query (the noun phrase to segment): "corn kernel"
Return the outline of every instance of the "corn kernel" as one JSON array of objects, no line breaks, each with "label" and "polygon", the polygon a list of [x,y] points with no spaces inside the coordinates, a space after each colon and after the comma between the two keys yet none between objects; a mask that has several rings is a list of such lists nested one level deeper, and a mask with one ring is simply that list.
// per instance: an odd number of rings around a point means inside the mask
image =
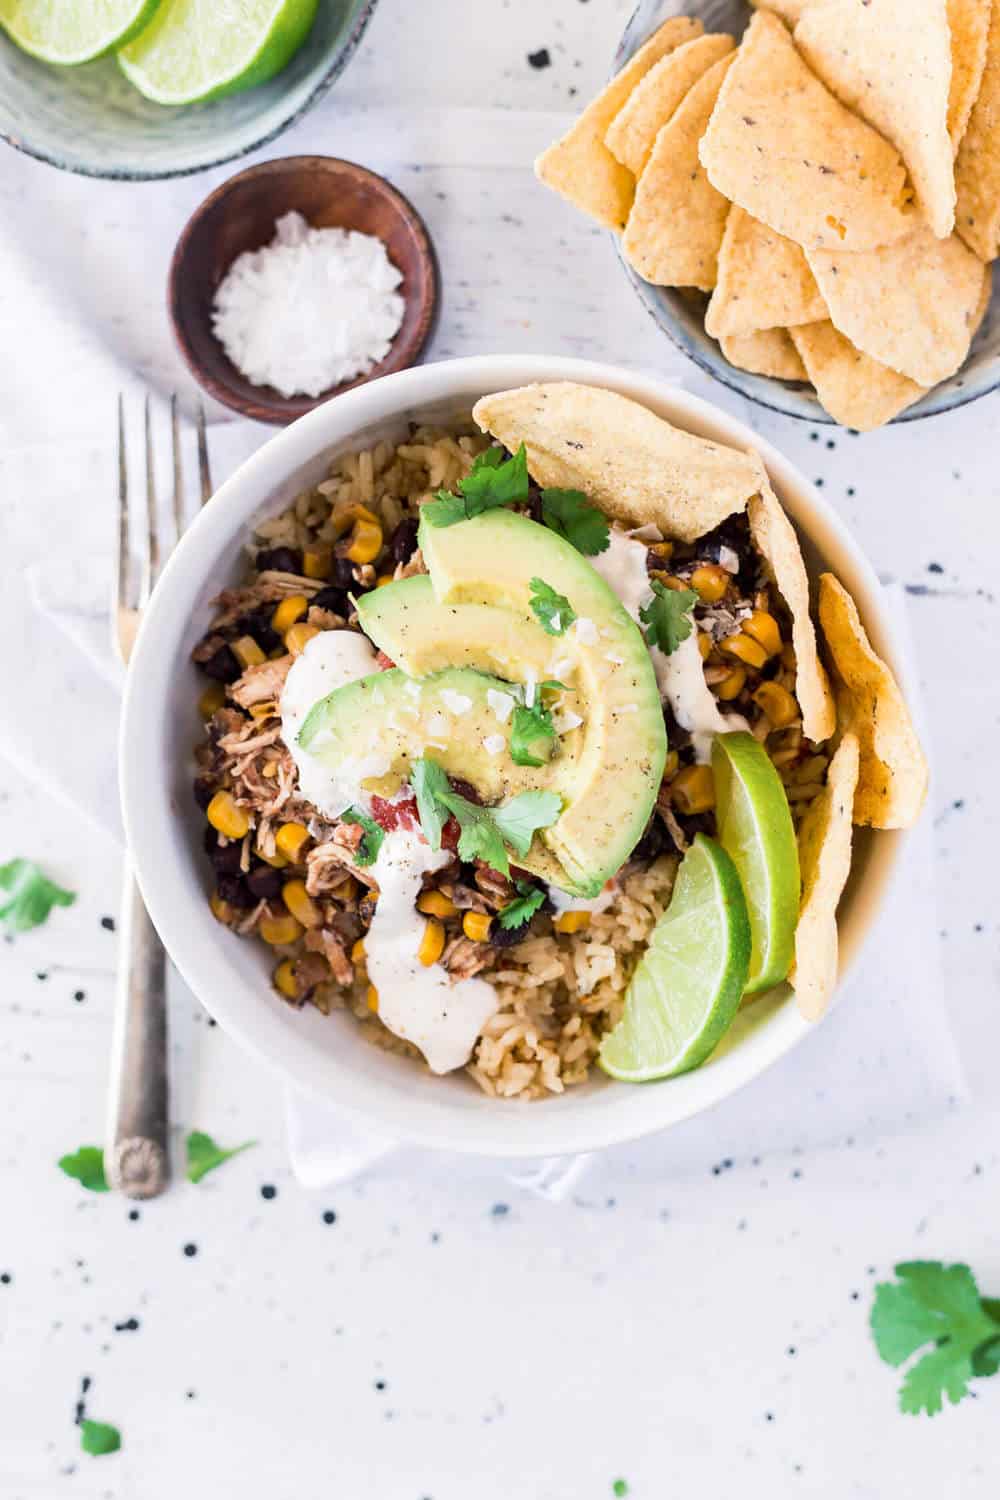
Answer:
[{"label": "corn kernel", "polygon": [[305,928],[319,927],[322,920],[321,914],[308,893],[304,882],[298,878],[284,882],[282,894],[286,906],[296,920]]},{"label": "corn kernel", "polygon": [[738,632],[728,637],[719,644],[720,651],[737,658],[745,664],[758,670],[762,669],[767,662],[768,654],[764,647],[749,635]]},{"label": "corn kernel", "polygon": [[255,845],[254,852],[255,856],[273,868],[279,869],[287,866],[288,862],[287,858],[282,854],[276,850],[273,854],[267,854],[257,845]]},{"label": "corn kernel", "polygon": [[344,902],[352,902],[357,900],[359,889],[358,883],[353,876],[349,876],[336,887],[335,893],[338,899]]},{"label": "corn kernel", "polygon": [[250,822],[246,812],[237,806],[231,794],[227,791],[219,791],[212,798],[206,811],[207,818],[212,827],[226,838],[234,840],[243,838],[249,830]]},{"label": "corn kernel", "polygon": [[274,610],[271,622],[273,628],[278,634],[283,636],[289,628],[307,613],[309,605],[308,599],[303,595],[291,595],[281,601]]},{"label": "corn kernel", "polygon": [[261,664],[266,660],[265,654],[257,642],[250,635],[244,635],[233,642],[231,648],[241,665],[245,668]]},{"label": "corn kernel", "polygon": [[210,908],[216,919],[224,925],[229,925],[234,915],[234,909],[217,892],[213,892],[209,900]]},{"label": "corn kernel", "polygon": [[273,700],[265,700],[250,707],[250,716],[254,719],[262,719],[276,715],[277,710],[276,705]]},{"label": "corn kernel", "polygon": [[699,652],[703,660],[707,659],[711,652],[713,643],[711,636],[703,632],[699,632],[697,636],[697,643]]},{"label": "corn kernel", "polygon": [[276,989],[287,998],[293,1000],[298,998],[298,989],[296,981],[294,960],[284,959],[276,968],[273,975],[273,982]]},{"label": "corn kernel", "polygon": [[765,611],[754,610],[752,614],[741,623],[742,631],[760,644],[769,657],[777,655],[782,649],[782,640],[779,626],[774,616]]},{"label": "corn kernel", "polygon": [[302,925],[285,908],[279,908],[273,914],[262,916],[258,928],[259,934],[264,941],[273,946],[284,946],[295,942],[303,933]]},{"label": "corn kernel", "polygon": [[305,549],[303,556],[303,571],[305,576],[313,579],[324,580],[329,577],[332,563],[332,550],[327,547]]},{"label": "corn kernel", "polygon": [[704,564],[695,568],[690,579],[691,586],[699,595],[702,601],[708,603],[717,603],[723,598],[729,588],[730,574],[718,564]]},{"label": "corn kernel", "polygon": [[552,923],[557,932],[565,934],[571,934],[587,929],[591,921],[591,913],[587,911],[567,911],[556,917]]},{"label": "corn kernel", "polygon": [[792,694],[775,681],[762,682],[752,695],[753,700],[765,714],[775,728],[785,728],[799,718],[799,706]]},{"label": "corn kernel", "polygon": [[705,764],[685,767],[671,783],[671,795],[674,805],[681,814],[694,815],[710,811],[715,805],[714,777],[711,768]]},{"label": "corn kernel", "polygon": [[331,513],[327,523],[334,536],[339,539],[347,533],[357,521],[362,520],[379,525],[379,519],[377,515],[364,505],[357,502],[337,505]]},{"label": "corn kernel", "polygon": [[353,963],[362,965],[365,961],[366,953],[365,942],[363,938],[358,938],[354,943],[351,949],[350,956]]},{"label": "corn kernel", "polygon": [[368,1009],[377,1014],[379,1007],[379,998],[377,989],[373,986],[369,984],[366,997]]},{"label": "corn kernel", "polygon": [[439,890],[429,890],[421,893],[417,901],[417,909],[422,913],[444,919],[457,915],[458,909],[452,901]]},{"label": "corn kernel", "polygon": [[444,950],[445,942],[445,931],[441,922],[433,916],[428,918],[418,950],[418,958],[421,964],[428,967],[436,963]]},{"label": "corn kernel", "polygon": [[679,757],[677,751],[669,750],[665,760],[663,775],[663,780],[670,780],[677,774],[679,767]]},{"label": "corn kernel", "polygon": [[656,557],[665,561],[669,560],[672,556],[674,549],[674,544],[669,541],[663,541],[649,545],[648,551]]},{"label": "corn kernel", "polygon": [[489,915],[472,911],[465,911],[462,924],[464,934],[473,941],[484,942],[488,939],[492,920]]},{"label": "corn kernel", "polygon": [[355,564],[365,564],[373,562],[383,546],[383,534],[381,525],[377,520],[360,518],[355,523],[351,536],[350,544],[346,550],[346,557]]},{"label": "corn kernel", "polygon": [[198,701],[198,707],[201,717],[206,721],[210,720],[218,709],[226,702],[226,691],[223,683],[212,682],[205,688]]},{"label": "corn kernel", "polygon": [[276,849],[291,862],[296,861],[304,845],[308,840],[310,836],[307,829],[301,823],[289,822],[281,825],[275,836]]},{"label": "corn kernel", "polygon": [[290,627],[285,636],[285,644],[289,652],[296,657],[300,655],[310,640],[320,633],[316,626],[300,621]]},{"label": "corn kernel", "polygon": [[717,684],[715,691],[718,698],[724,701],[731,701],[740,695],[746,683],[746,669],[741,665],[734,665],[723,680]]}]

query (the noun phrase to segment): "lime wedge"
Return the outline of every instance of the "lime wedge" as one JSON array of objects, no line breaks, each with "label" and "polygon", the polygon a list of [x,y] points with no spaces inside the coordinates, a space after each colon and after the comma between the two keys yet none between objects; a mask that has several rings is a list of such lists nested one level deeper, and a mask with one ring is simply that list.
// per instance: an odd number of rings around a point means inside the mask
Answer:
[{"label": "lime wedge", "polygon": [[61,65],[75,65],[89,61],[130,40],[150,22],[160,0],[91,0],[75,4],[62,0],[0,0],[0,23],[21,48],[44,61]]},{"label": "lime wedge", "polygon": [[208,100],[256,86],[283,69],[306,39],[315,17],[318,0],[240,0],[236,4],[222,0],[164,0],[149,26],[117,54],[127,78],[148,98],[164,105],[181,105]]},{"label": "lime wedge", "polygon": [[715,783],[717,835],[739,871],[749,914],[753,945],[746,994],[756,994],[785,980],[792,961],[800,898],[800,878],[796,837],[784,787],[764,747],[747,732],[718,734],[713,741],[712,762]]},{"label": "lime wedge", "polygon": [[752,935],[737,869],[722,847],[699,833],[680,866],[670,904],[655,927],[650,943],[629,984],[622,1021],[603,1041],[598,1060],[607,1073],[621,1081],[644,1082],[672,1076],[699,1066],[715,1048],[736,1015],[748,973]]}]

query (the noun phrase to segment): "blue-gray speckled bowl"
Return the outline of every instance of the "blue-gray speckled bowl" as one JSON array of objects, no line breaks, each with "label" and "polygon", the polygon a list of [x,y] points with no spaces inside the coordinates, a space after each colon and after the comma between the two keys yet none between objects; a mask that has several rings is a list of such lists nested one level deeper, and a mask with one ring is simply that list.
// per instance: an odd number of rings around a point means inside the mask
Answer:
[{"label": "blue-gray speckled bowl", "polygon": [[[715,340],[708,336],[703,326],[704,295],[648,284],[621,258],[620,241],[616,238],[621,264],[641,301],[654,320],[678,348],[715,379],[764,407],[815,423],[833,423],[807,385],[742,372],[728,363]],[[1000,277],[995,277],[993,301],[962,368],[895,419],[898,423],[943,413],[972,401],[1000,387]],[[744,0],[639,0],[618,47],[613,70],[617,72],[662,21],[675,15],[696,15],[704,22],[706,29],[741,34],[752,12]]]},{"label": "blue-gray speckled bowl", "polygon": [[0,134],[9,144],[55,166],[86,175],[129,180],[154,179],[189,174],[241,156],[275,138],[326,92],[352,57],[377,0],[320,0],[315,24],[304,46],[281,73],[257,88],[206,104],[169,108],[148,101],[128,83],[112,56],[71,69],[44,64],[22,52],[0,30]]}]

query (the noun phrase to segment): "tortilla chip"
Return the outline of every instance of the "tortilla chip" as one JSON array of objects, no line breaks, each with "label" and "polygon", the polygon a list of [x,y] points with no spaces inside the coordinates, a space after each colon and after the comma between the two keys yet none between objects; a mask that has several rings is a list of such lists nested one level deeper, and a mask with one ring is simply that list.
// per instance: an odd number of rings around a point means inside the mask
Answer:
[{"label": "tortilla chip", "polygon": [[860,769],[853,814],[855,823],[884,829],[910,827],[916,820],[927,796],[928,768],[902,694],[892,673],[872,648],[853,599],[831,573],[820,576],[819,615],[823,633],[835,667],[848,692],[848,722],[845,727],[858,735],[860,750]]},{"label": "tortilla chip", "polygon": [[965,132],[973,106],[979,94],[986,61],[991,5],[991,0],[948,0],[948,21],[951,34],[952,70],[948,110],[948,128],[954,152],[958,149]]},{"label": "tortilla chip", "polygon": [[760,484],[759,462],[742,452],[681,431],[640,404],[605,388],[558,381],[487,395],[473,409],[474,420],[513,451],[525,443],[530,474],[543,487],[579,488],[609,516],[630,526],[654,523],[668,537],[692,542],[721,523],[728,516],[743,509]]},{"label": "tortilla chip", "polygon": [[659,61],[633,90],[609,127],[604,141],[613,155],[638,178],[647,163],[660,128],[667,123],[692,87],[714,63],[734,49],[735,44],[732,36],[716,34],[701,36],[680,46]]},{"label": "tortilla chip", "polygon": [[781,328],[768,328],[745,334],[723,335],[719,341],[723,354],[731,365],[749,372],[780,379],[806,381],[808,377],[800,357],[786,330]]},{"label": "tortilla chip", "polygon": [[762,461],[755,452],[748,454],[759,474],[757,492],[749,501],[747,511],[751,537],[764,560],[792,619],[792,642],[796,659],[795,693],[801,712],[803,733],[807,739],[820,743],[830,738],[836,727],[836,710],[827,675],[819,657],[815,630],[810,612],[809,581],[795,529],[773,491]]},{"label": "tortilla chip", "polygon": [[710,336],[719,338],[750,334],[760,329],[784,328],[829,317],[826,307],[801,247],[763,224],[734,204],[727,220],[718,260],[718,281],[705,315],[705,327]]},{"label": "tortilla chip", "polygon": [[795,49],[786,27],[773,15],[761,10],[753,18],[727,77],[700,148],[701,159],[715,188],[773,229],[807,247],[860,251],[901,238],[913,225],[913,216],[904,209],[905,168],[897,152],[874,130],[843,106],[812,73]]},{"label": "tortilla chip", "polygon": [[835,327],[863,353],[923,386],[930,387],[952,375],[966,359],[976,326],[975,319],[983,288],[984,266],[955,233],[945,239],[937,238],[923,222],[907,238],[891,246],[855,254],[810,250],[808,260]]},{"label": "tortilla chip", "polygon": [[983,288],[973,321],[973,341],[988,312],[992,298],[993,286],[993,273],[991,264],[986,264],[984,268],[984,277]]},{"label": "tortilla chip", "polygon": [[1000,0],[993,0],[985,66],[979,93],[972,110],[955,165],[957,191],[956,228],[966,243],[982,259],[988,261],[1000,255]]},{"label": "tortilla chip", "polygon": [[634,176],[614,158],[604,143],[605,132],[632,90],[652,66],[672,50],[702,33],[703,23],[683,16],[666,20],[592,102],[564,136],[546,150],[535,162],[535,172],[541,181],[602,224],[618,232],[624,227],[635,194]]},{"label": "tortilla chip", "polygon": [[954,153],[947,125],[951,76],[951,37],[945,0],[877,0],[812,0],[795,29],[795,43],[812,69],[842,102],[856,111],[897,148],[912,178],[919,206],[935,234],[944,238],[953,231],[955,208]]},{"label": "tortilla chip", "polygon": [[637,186],[635,200],[623,234],[622,253],[642,278],[657,285],[696,287],[709,292],[716,284],[718,256],[730,204],[711,184],[699,160],[698,146],[713,110],[726,73],[738,54],[732,53],[714,64],[694,85],[666,125],[658,132],[651,156]]},{"label": "tortilla chip", "polygon": [[836,985],[838,974],[838,946],[837,907],[850,871],[853,833],[852,813],[859,772],[859,741],[853,733],[845,733],[829,765],[826,786],[807,809],[799,829],[798,838],[802,893],[799,919],[795,936],[795,959],[789,978],[800,1012],[811,1022],[821,1019]]},{"label": "tortilla chip", "polygon": [[836,422],[860,432],[870,431],[886,423],[926,394],[925,388],[872,359],[856,348],[827,320],[788,330],[800,355],[822,406]]},{"label": "tortilla chip", "polygon": [[793,26],[799,20],[810,0],[751,0],[751,4],[756,8],[770,11],[779,16],[789,24]]}]

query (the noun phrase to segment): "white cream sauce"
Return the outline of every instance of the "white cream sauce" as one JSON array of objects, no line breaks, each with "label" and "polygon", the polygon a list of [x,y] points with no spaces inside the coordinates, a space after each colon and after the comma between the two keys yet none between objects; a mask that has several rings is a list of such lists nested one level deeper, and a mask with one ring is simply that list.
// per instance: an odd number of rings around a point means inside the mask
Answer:
[{"label": "white cream sauce", "polygon": [[441,964],[424,966],[417,956],[426,920],[415,908],[424,874],[446,865],[451,857],[447,850],[432,851],[418,830],[398,829],[386,836],[371,871],[379,886],[379,898],[365,942],[368,975],[379,996],[379,1018],[396,1035],[418,1047],[435,1073],[443,1074],[465,1065],[484,1024],[497,1010],[497,995],[491,983],[475,977],[452,982]]},{"label": "white cream sauce", "polygon": [[554,886],[549,886],[548,893],[558,916],[567,912],[587,911],[597,915],[608,908],[620,893],[616,879],[610,879],[595,898],[585,899],[574,896]]},{"label": "white cream sauce", "polygon": [[296,764],[302,796],[328,818],[336,818],[357,800],[358,784],[365,776],[386,774],[388,764],[380,768],[351,763],[334,771],[298,744],[298,735],[305,719],[314,705],[331,692],[378,670],[375,651],[365,636],[358,632],[346,630],[321,631],[310,640],[289,671],[281,697],[282,737]]},{"label": "white cream sauce", "polygon": [[[716,733],[750,729],[741,715],[723,715],[704,677],[703,663],[698,647],[697,631],[695,631],[669,656],[655,646],[649,648],[661,696],[667,700],[678,724],[690,733],[696,761],[706,763],[710,760],[712,738]],[[641,628],[640,610],[653,596],[646,564],[647,546],[619,530],[611,529],[608,549],[590,558],[591,563],[620,599],[628,612]]]}]

